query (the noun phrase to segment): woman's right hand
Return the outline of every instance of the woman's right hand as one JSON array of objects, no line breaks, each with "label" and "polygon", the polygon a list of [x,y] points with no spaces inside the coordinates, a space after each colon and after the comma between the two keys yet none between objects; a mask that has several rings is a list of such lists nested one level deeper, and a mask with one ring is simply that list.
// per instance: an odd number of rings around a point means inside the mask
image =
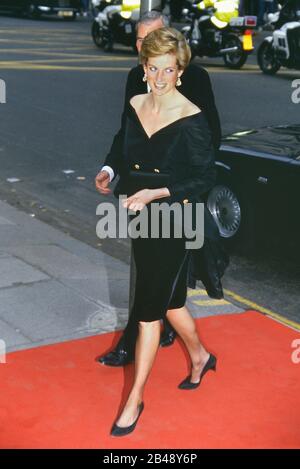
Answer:
[{"label": "woman's right hand", "polygon": [[108,172],[104,170],[101,170],[97,175],[95,179],[95,185],[97,190],[102,194],[106,195],[112,192],[111,189],[109,189],[110,178]]}]

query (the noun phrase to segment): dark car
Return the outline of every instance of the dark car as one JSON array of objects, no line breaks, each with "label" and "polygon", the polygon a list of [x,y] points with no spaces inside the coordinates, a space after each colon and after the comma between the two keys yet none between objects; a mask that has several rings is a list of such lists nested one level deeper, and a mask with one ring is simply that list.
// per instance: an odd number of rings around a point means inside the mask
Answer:
[{"label": "dark car", "polygon": [[0,12],[12,12],[18,14],[25,14],[31,17],[38,17],[44,15],[50,15],[67,19],[76,19],[76,14],[80,9],[80,0],[0,0]]},{"label": "dark car", "polygon": [[274,126],[237,132],[224,137],[217,158],[217,186],[209,193],[207,204],[217,223],[222,237],[227,239],[229,243],[241,245],[245,247],[254,247],[260,239],[264,246],[299,246],[300,232],[300,124],[296,125]]}]

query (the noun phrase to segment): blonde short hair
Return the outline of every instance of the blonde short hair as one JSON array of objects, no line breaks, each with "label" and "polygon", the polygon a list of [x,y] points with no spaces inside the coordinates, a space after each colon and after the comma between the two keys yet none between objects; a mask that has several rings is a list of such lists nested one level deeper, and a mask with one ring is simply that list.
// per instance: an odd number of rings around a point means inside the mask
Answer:
[{"label": "blonde short hair", "polygon": [[143,41],[140,54],[140,61],[144,66],[150,57],[155,57],[167,54],[173,54],[176,56],[178,68],[182,70],[186,68],[190,61],[191,57],[191,53],[190,48],[185,38],[182,33],[175,29],[170,27],[164,27],[155,30],[148,34]]}]

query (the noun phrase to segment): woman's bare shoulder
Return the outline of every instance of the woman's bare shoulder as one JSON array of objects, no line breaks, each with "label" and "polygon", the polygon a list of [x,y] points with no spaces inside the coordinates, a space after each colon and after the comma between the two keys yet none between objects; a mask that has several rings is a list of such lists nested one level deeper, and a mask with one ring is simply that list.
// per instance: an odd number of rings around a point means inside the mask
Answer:
[{"label": "woman's bare shoulder", "polygon": [[146,94],[141,94],[133,96],[130,100],[130,104],[136,109],[140,108],[146,97],[147,97],[148,93],[144,93]]},{"label": "woman's bare shoulder", "polygon": [[200,113],[201,109],[182,94],[178,93],[176,97],[176,99],[174,103],[174,108],[177,108],[177,114],[178,112],[180,118],[189,116],[195,114]]},{"label": "woman's bare shoulder", "polygon": [[187,116],[201,112],[201,109],[189,100],[188,99],[184,97],[184,99],[182,103],[182,114]]}]

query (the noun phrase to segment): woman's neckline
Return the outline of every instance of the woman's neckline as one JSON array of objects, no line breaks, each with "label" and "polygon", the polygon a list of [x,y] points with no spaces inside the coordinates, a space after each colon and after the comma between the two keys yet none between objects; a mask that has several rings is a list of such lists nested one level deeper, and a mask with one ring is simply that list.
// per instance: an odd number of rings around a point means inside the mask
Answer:
[{"label": "woman's neckline", "polygon": [[202,111],[201,110],[195,113],[187,115],[177,119],[166,125],[162,127],[150,135],[147,133],[142,123],[136,110],[129,100],[129,104],[136,116],[139,123],[139,124],[148,140],[151,140],[155,135],[159,133],[163,130],[168,128],[179,122],[189,118],[194,117],[202,113]]}]

